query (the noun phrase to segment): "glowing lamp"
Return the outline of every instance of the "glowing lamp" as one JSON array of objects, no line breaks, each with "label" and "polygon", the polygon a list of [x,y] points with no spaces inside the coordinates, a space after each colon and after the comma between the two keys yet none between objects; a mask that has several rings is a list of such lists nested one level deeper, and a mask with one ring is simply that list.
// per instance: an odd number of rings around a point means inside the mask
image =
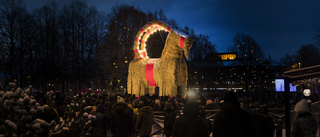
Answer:
[{"label": "glowing lamp", "polygon": [[305,97],[306,96],[307,97],[311,95],[311,93],[310,89],[304,89],[303,93]]},{"label": "glowing lamp", "polygon": [[191,97],[195,97],[195,92],[193,91],[189,91],[188,95]]}]

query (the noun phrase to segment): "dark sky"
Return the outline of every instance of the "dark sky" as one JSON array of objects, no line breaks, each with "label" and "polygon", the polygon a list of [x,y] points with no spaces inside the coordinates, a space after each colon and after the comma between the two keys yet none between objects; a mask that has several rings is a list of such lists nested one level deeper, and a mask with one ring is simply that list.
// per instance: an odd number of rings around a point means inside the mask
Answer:
[{"label": "dark sky", "polygon": [[[316,28],[320,28],[320,0],[84,0],[90,6],[94,5],[100,10],[109,13],[111,8],[117,4],[125,4],[132,5],[144,11],[153,11],[163,9],[168,18],[175,19],[180,27],[187,26],[194,29],[197,34],[204,34],[209,36],[211,42],[217,45],[218,52],[226,52],[228,47],[232,45],[232,39],[235,34],[239,32],[251,35],[262,48],[266,55],[270,55],[273,60],[278,61],[287,53],[290,54],[294,54],[302,44],[314,44],[314,35],[317,34]],[[41,6],[49,0],[25,0],[27,8],[32,10]],[[61,6],[73,0],[56,0],[59,5]]]}]

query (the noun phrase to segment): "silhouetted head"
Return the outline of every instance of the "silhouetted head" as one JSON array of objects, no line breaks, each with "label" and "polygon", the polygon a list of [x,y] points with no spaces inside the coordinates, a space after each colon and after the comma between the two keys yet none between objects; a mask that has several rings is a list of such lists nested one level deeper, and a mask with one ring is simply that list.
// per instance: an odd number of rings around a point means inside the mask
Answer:
[{"label": "silhouetted head", "polygon": [[302,99],[302,100],[298,102],[295,106],[294,111],[297,113],[303,113],[308,112],[306,113],[310,112],[308,105],[308,103],[306,99]]},{"label": "silhouetted head", "polygon": [[104,107],[102,104],[98,104],[97,106],[97,110],[95,111],[103,113],[105,112]]},{"label": "silhouetted head", "polygon": [[187,102],[183,109],[183,113],[186,115],[198,115],[199,113],[199,106],[197,102],[193,101],[188,101],[190,102]]},{"label": "silhouetted head", "polygon": [[168,101],[169,102],[166,102],[165,106],[165,110],[169,110],[174,108],[173,107],[172,103]]},{"label": "silhouetted head", "polygon": [[259,109],[259,113],[263,114],[267,114],[268,113],[268,109],[266,105],[264,104],[265,105],[260,105]]},{"label": "silhouetted head", "polygon": [[225,102],[234,103],[238,103],[238,98],[236,94],[237,93],[231,92],[233,91],[229,91],[225,94],[224,101]]}]

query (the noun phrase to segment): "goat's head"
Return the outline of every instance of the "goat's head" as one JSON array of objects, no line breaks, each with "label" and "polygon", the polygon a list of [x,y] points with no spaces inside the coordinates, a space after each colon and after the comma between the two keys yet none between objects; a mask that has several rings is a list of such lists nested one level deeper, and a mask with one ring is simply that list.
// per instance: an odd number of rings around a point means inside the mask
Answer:
[{"label": "goat's head", "polygon": [[183,46],[182,49],[183,47],[185,57],[188,59],[189,57],[190,50],[193,44],[193,39],[191,37],[187,37],[183,40],[185,41],[180,40],[180,47],[182,43],[183,45]]}]

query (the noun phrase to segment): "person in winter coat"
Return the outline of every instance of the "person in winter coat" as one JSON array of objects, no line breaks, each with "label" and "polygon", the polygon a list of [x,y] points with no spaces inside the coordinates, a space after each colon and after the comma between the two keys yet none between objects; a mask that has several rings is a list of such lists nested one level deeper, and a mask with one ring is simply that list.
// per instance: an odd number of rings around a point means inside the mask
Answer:
[{"label": "person in winter coat", "polygon": [[160,100],[158,99],[157,98],[154,102],[153,106],[152,107],[154,111],[162,111],[161,108]]},{"label": "person in winter coat", "polygon": [[108,119],[108,123],[110,123],[111,115],[112,108],[115,103],[117,103],[117,95],[115,93],[111,93],[109,98],[108,99],[105,103],[104,105],[107,107],[105,108]]},{"label": "person in winter coat", "polygon": [[150,106],[145,106],[141,108],[139,112],[136,124],[136,129],[137,129],[140,136],[143,137],[150,137],[152,130],[152,124],[154,116],[154,112],[152,107]]},{"label": "person in winter coat", "polygon": [[111,113],[113,105],[117,103],[117,95],[115,93],[111,93],[109,102],[107,110],[111,112],[109,113]]},{"label": "person in winter coat", "polygon": [[93,121],[92,126],[92,137],[106,137],[107,133],[108,122],[107,121],[107,116],[105,112],[104,108],[102,104],[98,104],[97,107],[96,114],[95,112],[96,120]]},{"label": "person in winter coat", "polygon": [[113,137],[131,137],[135,131],[134,124],[134,119],[133,110],[128,107],[126,103],[122,102],[118,102],[113,105],[111,113],[110,127]]},{"label": "person in winter coat", "polygon": [[67,105],[71,103],[72,99],[72,97],[70,96],[66,96],[64,100],[64,101],[63,105],[59,106],[58,109],[59,116],[63,116],[66,109],[67,109]]},{"label": "person in winter coat", "polygon": [[165,133],[166,137],[170,137],[172,136],[173,128],[176,117],[176,113],[175,113],[172,105],[171,102],[167,102],[165,105],[165,109],[164,122],[164,135]]},{"label": "person in winter coat", "polygon": [[213,134],[214,137],[255,137],[255,133],[253,125],[249,114],[245,111],[240,108],[240,104],[239,104],[237,95],[234,92],[231,91],[227,92],[224,98],[224,102],[223,104],[220,112],[218,112],[214,119]]},{"label": "person in winter coat", "polygon": [[295,105],[294,112],[295,112],[294,121],[292,129],[292,137],[316,137],[316,133],[318,128],[318,125],[316,120],[312,115],[310,112],[308,105],[307,100],[303,99]]},{"label": "person in winter coat", "polygon": [[266,105],[261,105],[259,108],[258,116],[259,122],[259,133],[258,137],[273,137],[274,135],[274,129],[275,129],[273,120],[268,114],[268,109]]},{"label": "person in winter coat", "polygon": [[213,125],[210,120],[211,119],[207,119],[206,117],[206,113],[204,109],[201,109],[200,112],[200,116],[203,118],[206,129],[209,135],[212,133],[213,129]]},{"label": "person in winter coat", "polygon": [[253,125],[256,136],[259,136],[259,131],[260,133],[259,128],[260,130],[259,125],[259,121],[258,116],[256,112],[250,108],[249,103],[250,105],[250,99],[248,98],[244,98],[242,102],[242,107],[240,107],[250,115],[251,121]]},{"label": "person in winter coat", "polygon": [[199,116],[199,108],[198,103],[193,101],[188,101],[190,102],[187,102],[183,109],[183,113],[180,117],[176,119],[173,130],[173,137],[209,137],[208,131],[206,129],[203,118]]}]

